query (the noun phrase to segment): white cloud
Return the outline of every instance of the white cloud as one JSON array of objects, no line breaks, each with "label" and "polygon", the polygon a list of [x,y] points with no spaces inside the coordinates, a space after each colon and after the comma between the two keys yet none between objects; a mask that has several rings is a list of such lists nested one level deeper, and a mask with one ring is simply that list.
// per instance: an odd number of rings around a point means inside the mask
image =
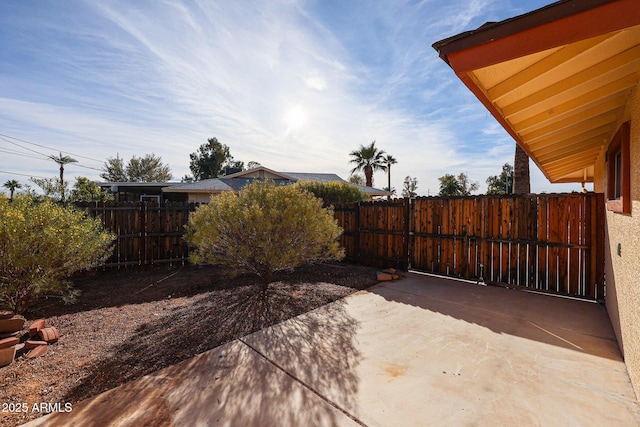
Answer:
[{"label": "white cloud", "polygon": [[[350,169],[348,152],[373,140],[399,160],[392,170],[392,185],[400,190],[404,176],[418,177],[419,194],[435,193],[438,176],[463,170],[480,182],[499,171],[513,143],[492,119],[430,47],[434,41],[481,24],[498,10],[498,2],[483,0],[449,2],[425,1],[415,4],[379,1],[365,8],[355,2],[331,3],[307,1],[179,2],[147,3],[108,0],[74,5],[49,4],[37,18],[29,14],[6,16],[3,31],[33,31],[41,44],[24,43],[34,61],[16,65],[9,87],[16,89],[0,100],[0,127],[8,134],[98,159],[119,154],[123,157],[154,152],[170,164],[176,179],[188,172],[189,153],[214,136],[229,146],[236,160],[254,160],[275,170],[333,172],[347,178]],[[30,159],[0,157],[0,170],[35,170]],[[341,17],[321,8],[342,7],[355,18],[339,23]],[[377,186],[386,186],[386,176],[375,174]],[[47,29],[44,35],[32,29]]]}]

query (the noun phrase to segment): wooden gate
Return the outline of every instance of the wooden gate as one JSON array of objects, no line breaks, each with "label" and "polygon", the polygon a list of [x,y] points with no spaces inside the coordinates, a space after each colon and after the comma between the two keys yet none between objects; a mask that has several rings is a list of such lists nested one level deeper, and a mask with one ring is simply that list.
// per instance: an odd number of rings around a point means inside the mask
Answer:
[{"label": "wooden gate", "polygon": [[412,204],[410,265],[413,269],[470,279],[491,282],[592,299],[604,298],[604,199],[602,194],[588,194],[572,193],[568,194],[509,196],[486,196],[451,198],[418,198]]},{"label": "wooden gate", "polygon": [[363,203],[335,207],[336,218],[345,230],[342,239],[348,258],[357,263],[378,267],[393,267],[401,269],[411,269],[444,275],[591,299],[602,299],[604,295],[604,198],[602,194],[558,194],[454,197],[450,198],[434,197]]}]

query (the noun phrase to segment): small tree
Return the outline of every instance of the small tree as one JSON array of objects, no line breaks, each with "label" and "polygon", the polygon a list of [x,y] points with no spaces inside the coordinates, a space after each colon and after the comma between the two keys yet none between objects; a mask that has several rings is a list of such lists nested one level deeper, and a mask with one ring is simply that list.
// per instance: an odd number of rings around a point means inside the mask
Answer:
[{"label": "small tree", "polygon": [[486,182],[488,187],[487,194],[491,195],[512,194],[513,190],[513,168],[510,164],[506,163],[502,167],[502,173],[498,176],[491,176],[487,178]]},{"label": "small tree", "polygon": [[277,272],[289,270],[308,262],[343,258],[344,252],[337,241],[342,231],[335,220],[331,209],[323,208],[321,200],[295,186],[279,186],[269,181],[256,181],[237,193],[228,192],[212,197],[210,203],[199,207],[190,217],[185,238],[194,249],[191,256],[193,262],[225,265],[239,271],[251,272],[259,277],[262,289],[265,292]]},{"label": "small tree", "polygon": [[460,173],[457,177],[450,174],[446,174],[438,179],[440,182],[439,196],[468,196],[479,188],[478,182],[469,180],[469,179],[465,173]]},{"label": "small tree", "polygon": [[224,175],[224,166],[232,162],[233,158],[230,153],[229,147],[219,142],[216,137],[208,139],[207,143],[200,146],[196,152],[190,154],[190,169],[194,177],[195,181],[214,178]]},{"label": "small tree", "polygon": [[126,168],[126,172],[130,182],[166,182],[171,180],[172,176],[170,166],[163,163],[161,158],[152,153],[139,157],[133,156],[130,160]]},{"label": "small tree", "polygon": [[403,183],[402,197],[411,198],[416,197],[417,195],[417,178],[411,178],[410,176],[406,176]]},{"label": "small tree", "polygon": [[357,185],[365,185],[365,179],[363,175],[357,174],[353,174],[349,176],[348,181],[349,183]]},{"label": "small tree", "polygon": [[62,197],[65,191],[68,187],[68,182],[64,181],[54,178],[37,178],[31,177],[30,181],[35,184],[41,189],[44,194],[44,198],[49,198],[53,200],[59,201],[63,201]]},{"label": "small tree", "polygon": [[303,181],[296,183],[296,186],[311,193],[316,197],[323,200],[324,206],[329,206],[341,203],[353,203],[366,200],[368,195],[354,185],[344,182],[339,182],[337,181],[325,183],[318,181]]},{"label": "small tree", "polygon": [[133,156],[126,165],[123,159],[118,156],[108,158],[103,167],[103,173],[99,175],[108,182],[166,182],[172,179],[172,175],[171,170],[169,165],[163,163],[161,157],[152,153],[139,157]]},{"label": "small tree", "polygon": [[110,200],[113,200],[113,196],[102,189],[94,182],[85,177],[76,177],[76,183],[75,183],[71,193],[70,200],[76,202],[102,202]]},{"label": "small tree", "polygon": [[126,172],[126,168],[124,162],[124,160],[117,155],[115,158],[111,157],[107,158],[107,160],[104,164],[103,169],[104,172],[99,175],[108,182],[128,182],[129,178]]},{"label": "small tree", "polygon": [[11,203],[0,197],[0,279],[0,306],[21,312],[34,303],[38,296],[45,294],[58,293],[68,302],[75,296],[70,285],[65,279],[75,272],[96,266],[110,255],[110,249],[114,236],[104,230],[98,220],[87,217],[85,213],[47,200],[39,202],[28,196],[19,196]]}]

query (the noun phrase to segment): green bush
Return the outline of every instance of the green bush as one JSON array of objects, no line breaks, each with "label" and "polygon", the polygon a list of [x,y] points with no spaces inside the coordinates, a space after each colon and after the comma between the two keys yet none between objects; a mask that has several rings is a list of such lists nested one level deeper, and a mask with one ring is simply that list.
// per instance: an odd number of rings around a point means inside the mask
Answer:
[{"label": "green bush", "polygon": [[337,240],[342,231],[335,220],[331,209],[323,208],[321,200],[295,186],[279,186],[269,181],[255,181],[238,193],[228,192],[212,197],[209,204],[201,206],[191,215],[185,238],[194,250],[190,256],[193,262],[224,265],[242,271],[254,273],[259,277],[264,291],[277,272],[289,270],[308,262],[341,259],[344,253]]},{"label": "green bush", "polygon": [[295,185],[300,188],[311,193],[318,198],[322,199],[324,206],[330,206],[341,203],[353,203],[365,200],[367,199],[367,195],[355,185],[345,182],[340,182],[336,181],[325,183],[318,181],[301,181],[295,184]]},{"label": "green bush", "polygon": [[69,301],[76,295],[65,278],[77,271],[93,267],[108,258],[114,236],[103,229],[99,221],[88,217],[82,212],[46,200],[39,202],[28,196],[20,196],[10,202],[5,198],[0,198],[0,305],[19,312],[23,311],[31,305],[43,294],[57,294]]}]

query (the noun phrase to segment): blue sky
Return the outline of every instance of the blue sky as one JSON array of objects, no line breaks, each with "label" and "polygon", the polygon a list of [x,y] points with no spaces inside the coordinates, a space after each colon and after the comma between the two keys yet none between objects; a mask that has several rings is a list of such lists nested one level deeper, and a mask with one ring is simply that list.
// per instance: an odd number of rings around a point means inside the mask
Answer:
[{"label": "blue sky", "polygon": [[[548,5],[551,0],[514,0],[332,1],[320,0],[134,1],[33,1],[7,0],[0,2],[0,184],[11,178],[26,183],[29,176],[54,177],[59,167],[45,156],[62,152],[80,161],[65,168],[65,177],[85,176],[97,180],[104,160],[117,155],[126,159],[154,152],[170,165],[176,181],[189,172],[189,155],[212,136],[229,146],[235,160],[256,161],[274,170],[297,172],[331,172],[349,178],[349,152],[372,141],[399,160],[392,168],[392,186],[399,190],[406,175],[417,178],[419,195],[437,194],[439,175],[464,172],[486,190],[485,178],[499,173],[504,162],[512,163],[514,142],[432,49],[431,43],[491,21],[498,21]],[[551,192],[579,189],[579,185],[550,185],[532,163],[532,191]],[[386,186],[386,174],[375,173],[375,186]]]}]

